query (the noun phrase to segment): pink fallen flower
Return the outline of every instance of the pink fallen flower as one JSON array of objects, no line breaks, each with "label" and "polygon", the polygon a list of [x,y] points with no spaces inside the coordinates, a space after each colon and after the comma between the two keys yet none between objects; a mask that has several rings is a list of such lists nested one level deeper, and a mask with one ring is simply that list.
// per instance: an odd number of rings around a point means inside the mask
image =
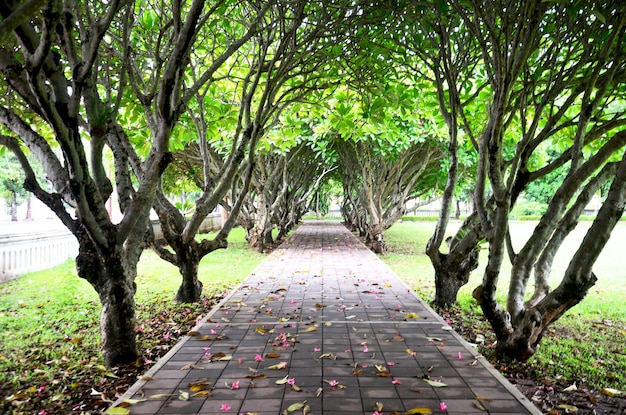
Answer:
[{"label": "pink fallen flower", "polygon": [[461,351],[459,351],[458,354],[458,359],[461,360],[464,358]]},{"label": "pink fallen flower", "polygon": [[263,361],[263,356],[259,354],[258,353],[255,357],[255,361],[259,362]]},{"label": "pink fallen flower", "polygon": [[320,352],[321,350],[322,349],[318,347],[314,347],[313,350],[313,352]]},{"label": "pink fallen flower", "polygon": [[287,384],[291,385],[295,385],[295,378],[288,378],[287,383]]},{"label": "pink fallen flower", "polygon": [[394,379],[393,381],[392,379],[392,384],[395,385],[399,385],[403,383],[399,380]]},{"label": "pink fallen flower", "polygon": [[447,404],[446,406],[445,402],[440,402],[440,410],[445,411],[447,410]]},{"label": "pink fallen flower", "polygon": [[329,386],[334,387],[338,385],[340,383],[336,380],[332,380],[328,382]]},{"label": "pink fallen flower", "polygon": [[225,411],[230,411],[231,409],[231,407],[227,404],[225,403],[220,406],[220,410]]},{"label": "pink fallen flower", "polygon": [[240,380],[238,380],[232,383],[232,389],[239,389],[240,387]]}]

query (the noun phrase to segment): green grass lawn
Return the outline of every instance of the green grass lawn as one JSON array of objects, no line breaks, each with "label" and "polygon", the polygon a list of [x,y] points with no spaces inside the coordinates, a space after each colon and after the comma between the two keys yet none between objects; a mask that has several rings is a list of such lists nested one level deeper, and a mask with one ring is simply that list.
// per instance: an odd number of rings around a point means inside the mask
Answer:
[{"label": "green grass lawn", "polygon": [[[599,280],[584,300],[572,309],[549,329],[541,343],[539,350],[528,362],[537,372],[554,379],[587,384],[596,387],[610,387],[626,391],[626,269],[622,262],[623,248],[626,244],[626,223],[620,222],[593,269]],[[391,252],[381,258],[428,302],[434,295],[434,272],[428,258],[424,253],[425,245],[436,224],[431,221],[407,221],[394,225],[385,235]],[[558,284],[568,263],[569,257],[576,250],[590,222],[583,222],[565,241],[556,257],[550,284]],[[464,313],[478,314],[480,311],[470,293],[480,282],[488,252],[482,251],[479,268],[472,273],[469,283],[460,290],[458,298],[460,307]],[[530,235],[536,222],[512,222],[511,229],[514,246],[518,250]],[[510,263],[505,263],[498,287],[498,297],[504,301],[508,286]],[[450,229],[456,229],[461,222],[453,222]],[[480,321],[479,316],[475,315],[467,321]]]},{"label": "green grass lawn", "polygon": [[[26,274],[15,280],[0,285],[0,413],[19,411],[19,401],[37,400],[42,407],[58,407],[67,409],[67,403],[80,401],[85,394],[84,386],[79,383],[88,379],[94,381],[87,386],[97,389],[112,374],[103,365],[100,349],[99,322],[100,304],[96,293],[89,283],[77,276],[74,261],[68,261],[62,265],[43,271]],[[151,251],[145,251],[138,265],[137,290],[136,296],[138,329],[142,334],[138,336],[138,346],[146,358],[156,360],[161,353],[176,343],[178,336],[185,331],[178,322],[192,320],[208,311],[219,297],[242,281],[265,257],[250,250],[244,238],[244,229],[236,228],[230,233],[228,249],[215,251],[204,258],[200,264],[199,277],[204,284],[205,302],[191,305],[182,305],[172,302],[181,281],[177,268],[160,259]]]}]

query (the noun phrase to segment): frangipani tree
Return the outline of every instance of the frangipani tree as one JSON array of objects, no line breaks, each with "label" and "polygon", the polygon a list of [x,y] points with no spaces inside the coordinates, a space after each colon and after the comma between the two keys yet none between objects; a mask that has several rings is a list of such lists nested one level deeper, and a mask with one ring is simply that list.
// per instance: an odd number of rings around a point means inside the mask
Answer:
[{"label": "frangipani tree", "polygon": [[395,84],[388,84],[370,99],[362,99],[361,95],[349,90],[338,91],[329,103],[330,107],[328,113],[316,127],[316,135],[329,142],[336,154],[344,189],[343,215],[349,226],[359,231],[376,253],[386,252],[383,233],[404,215],[407,203],[434,194],[441,184],[440,174],[443,151],[439,128],[427,118],[421,118],[419,113],[406,109],[415,107],[415,103],[419,98],[419,92],[408,85],[399,82]]},{"label": "frangipani tree", "polygon": [[[78,274],[94,287],[102,303],[101,336],[104,361],[110,366],[136,361],[138,355],[135,337],[135,306],[134,301],[136,265],[143,248],[149,215],[161,175],[172,158],[169,149],[171,134],[192,96],[205,79],[190,84],[186,75],[191,59],[191,51],[203,40],[198,37],[200,29],[225,2],[219,2],[206,10],[202,0],[155,5],[122,1],[103,2],[48,2],[34,15],[24,13],[15,0],[0,4],[0,16],[11,23],[12,38],[2,45],[0,67],[4,74],[2,87],[13,92],[3,98],[0,107],[0,123],[9,131],[0,137],[0,142],[17,156],[26,174],[25,187],[53,211],[79,241],[79,252],[76,263]],[[122,219],[114,222],[109,216],[106,204],[114,189],[107,172],[104,154],[107,146],[113,154],[116,186]],[[25,145],[41,164],[54,188],[44,187],[21,147]],[[133,146],[138,131],[147,132],[142,157],[138,157]],[[147,49],[153,52],[151,56],[141,55]],[[141,111],[136,111],[138,100],[141,104]]]},{"label": "frangipani tree", "polygon": [[[453,2],[450,6],[477,41],[489,88],[488,110],[484,126],[476,136],[479,154],[474,198],[481,229],[489,245],[489,257],[481,284],[473,293],[498,338],[497,351],[501,354],[524,361],[533,354],[546,328],[568,310],[582,300],[596,279],[592,267],[623,211],[626,192],[624,148],[626,140],[622,76],[626,68],[622,40],[626,33],[626,16],[619,4],[609,2],[588,7],[542,2],[527,2],[504,8],[497,2]],[[526,184],[563,166],[568,172],[530,238],[517,253],[512,244],[508,224],[511,210]],[[566,235],[573,229],[589,199],[609,179],[612,184],[601,209],[578,250],[572,253],[569,265],[557,287],[551,291],[547,279],[554,255]],[[506,303],[503,307],[496,296],[496,287],[506,255],[513,264]],[[527,301],[526,288],[535,270],[535,294]],[[559,150],[552,158],[545,158],[545,147]]]}]

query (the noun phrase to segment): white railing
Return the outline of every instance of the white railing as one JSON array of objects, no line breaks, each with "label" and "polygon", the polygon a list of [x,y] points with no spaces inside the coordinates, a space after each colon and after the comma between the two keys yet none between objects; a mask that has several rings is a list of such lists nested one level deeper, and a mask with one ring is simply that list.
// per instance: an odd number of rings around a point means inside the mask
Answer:
[{"label": "white railing", "polygon": [[23,273],[46,269],[62,263],[68,259],[76,256],[78,252],[78,243],[76,239],[68,230],[57,230],[43,234],[32,233],[21,235],[8,235],[0,236],[0,280],[7,279]]},{"label": "white railing", "polygon": [[[75,237],[66,229],[47,229],[39,232],[32,230],[26,233],[16,233],[0,235],[0,282],[14,278],[20,274],[47,269],[60,264],[71,258],[75,258],[78,253],[78,243]],[[204,233],[219,229],[222,223],[222,217],[220,213],[214,213],[207,216],[200,228],[200,232]],[[160,231],[160,224],[156,221],[152,221],[156,236],[159,237]],[[30,223],[31,228],[35,223]]]}]

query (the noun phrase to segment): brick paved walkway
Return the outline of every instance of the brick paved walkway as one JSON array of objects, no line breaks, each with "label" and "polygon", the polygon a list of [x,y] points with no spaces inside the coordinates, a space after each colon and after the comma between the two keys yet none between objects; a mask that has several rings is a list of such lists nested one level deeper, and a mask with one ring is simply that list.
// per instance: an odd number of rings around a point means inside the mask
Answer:
[{"label": "brick paved walkway", "polygon": [[147,373],[153,379],[136,383],[123,398],[143,400],[128,407],[132,414],[249,414],[268,415],[295,414],[370,415],[377,411],[386,414],[418,413],[477,414],[541,414],[534,406],[456,334],[381,261],[338,222],[306,222],[273,253],[188,336]]}]

